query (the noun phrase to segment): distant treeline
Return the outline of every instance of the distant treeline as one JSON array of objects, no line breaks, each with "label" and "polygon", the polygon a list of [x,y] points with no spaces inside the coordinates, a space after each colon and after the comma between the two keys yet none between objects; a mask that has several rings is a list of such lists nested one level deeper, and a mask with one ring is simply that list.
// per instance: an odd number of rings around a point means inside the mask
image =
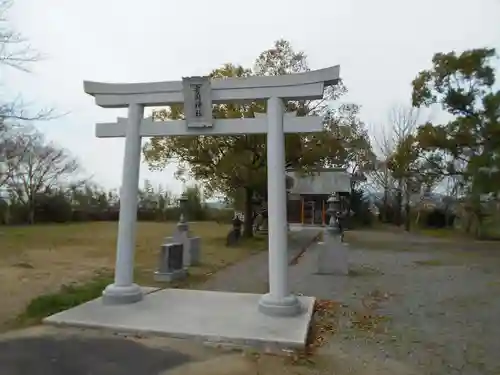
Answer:
[{"label": "distant treeline", "polygon": [[[43,193],[37,193],[29,203],[13,198],[0,200],[0,224],[5,225],[14,225],[52,222],[57,223],[95,221],[117,221],[119,217],[119,209],[120,205],[119,198],[116,193],[102,190],[89,185],[79,187],[61,188],[49,190]],[[139,192],[137,218],[141,221],[178,221],[181,211],[177,200],[168,192],[153,189],[146,180],[145,187]],[[187,200],[185,209],[185,213],[189,220],[194,221],[212,220],[229,223],[234,214],[232,209],[221,209],[209,207],[202,199],[199,189],[195,186],[186,189]]]}]

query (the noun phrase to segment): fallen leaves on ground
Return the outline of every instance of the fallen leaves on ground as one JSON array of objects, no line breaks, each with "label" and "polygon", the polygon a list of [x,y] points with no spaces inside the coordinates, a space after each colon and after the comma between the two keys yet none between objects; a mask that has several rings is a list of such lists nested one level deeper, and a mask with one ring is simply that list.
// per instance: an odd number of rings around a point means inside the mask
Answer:
[{"label": "fallen leaves on ground", "polygon": [[389,293],[378,290],[374,290],[364,297],[363,297],[361,301],[363,309],[351,312],[351,322],[354,328],[374,333],[382,331],[386,328],[382,323],[387,322],[388,317],[381,315],[377,312],[381,303],[387,300],[392,296]]},{"label": "fallen leaves on ground", "polygon": [[361,302],[362,306],[361,310],[355,310],[348,308],[337,301],[322,299],[317,300],[314,307],[314,317],[309,332],[307,345],[305,350],[293,352],[290,357],[292,364],[301,365],[314,364],[313,357],[317,349],[326,344],[331,336],[339,330],[341,316],[347,316],[352,327],[365,332],[374,333],[380,332],[386,328],[384,324],[389,318],[381,315],[377,312],[381,303],[387,300],[391,297],[390,293],[375,290],[364,296]]},{"label": "fallen leaves on ground", "polygon": [[337,315],[340,310],[341,306],[339,302],[331,300],[322,299],[315,302],[313,323],[311,325],[305,350],[293,352],[291,356],[291,360],[293,364],[314,364],[312,357],[317,349],[325,344],[329,336],[336,332],[338,324]]}]

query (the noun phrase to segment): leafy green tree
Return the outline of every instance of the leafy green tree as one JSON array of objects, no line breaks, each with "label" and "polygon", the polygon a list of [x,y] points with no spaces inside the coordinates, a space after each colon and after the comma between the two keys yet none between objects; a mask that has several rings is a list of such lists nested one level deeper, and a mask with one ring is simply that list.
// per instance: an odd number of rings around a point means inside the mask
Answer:
[{"label": "leafy green tree", "polygon": [[467,50],[459,54],[455,52],[435,54],[432,60],[432,68],[420,72],[413,82],[412,102],[415,107],[438,105],[452,116],[451,120],[443,124],[428,123],[420,128],[418,138],[420,146],[428,153],[428,160],[437,172],[449,176],[459,176],[470,195],[471,200],[479,219],[480,197],[485,194],[490,194],[497,198],[500,190],[500,92],[495,86],[496,77],[493,62],[496,49],[482,48]]},{"label": "leafy green tree", "polygon": [[[205,190],[209,195],[218,192],[227,194],[243,187],[248,196],[252,196],[254,191],[260,187],[265,177],[261,168],[265,163],[265,144],[261,135],[246,135],[244,136],[229,136],[225,137],[215,136],[193,137],[154,137],[145,147],[144,151],[146,159],[151,169],[162,169],[169,162],[175,159],[179,162],[177,175],[181,177],[187,174],[194,176],[196,180],[203,181]],[[229,118],[252,117],[255,111],[263,111],[262,103],[251,103],[247,105],[230,104],[215,105],[213,112],[215,118]],[[244,77],[250,74],[249,70],[226,63],[224,66],[212,72],[210,76],[214,78],[233,77]],[[182,108],[178,106],[173,106],[167,109],[156,112],[154,116],[162,120],[183,118]]]},{"label": "leafy green tree", "polygon": [[187,198],[186,206],[187,216],[188,220],[204,220],[206,215],[205,214],[206,211],[204,205],[203,199],[202,192],[199,185],[196,184],[186,188],[184,192]]},{"label": "leafy green tree", "polygon": [[[203,183],[204,191],[207,196],[219,193],[242,203],[246,218],[251,218],[253,211],[252,201],[256,197],[265,198],[267,177],[266,162],[266,136],[261,134],[253,135],[186,137],[154,137],[144,148],[145,157],[151,169],[163,169],[167,163],[175,160],[179,163],[178,176],[189,174],[197,180]],[[329,108],[328,101],[336,99],[346,92],[345,86],[341,84],[326,90],[323,101],[294,101],[287,104],[286,111],[296,111],[298,116],[313,114],[327,114],[327,119],[324,132],[310,135],[287,134],[285,138],[286,158],[288,165],[308,171],[315,167],[338,162],[342,145],[336,126],[339,114],[348,110],[335,111]],[[306,57],[303,52],[296,52],[286,40],[278,40],[272,48],[261,53],[255,62],[253,70],[231,64],[226,64],[210,73],[211,78],[246,77],[253,75],[279,75],[303,72],[309,70]],[[266,102],[256,101],[251,103],[241,104],[234,103],[213,105],[213,118],[249,118],[266,111]],[[182,108],[177,105],[154,113],[154,117],[164,120],[182,118]],[[245,220],[244,236],[252,236],[252,220]]]}]

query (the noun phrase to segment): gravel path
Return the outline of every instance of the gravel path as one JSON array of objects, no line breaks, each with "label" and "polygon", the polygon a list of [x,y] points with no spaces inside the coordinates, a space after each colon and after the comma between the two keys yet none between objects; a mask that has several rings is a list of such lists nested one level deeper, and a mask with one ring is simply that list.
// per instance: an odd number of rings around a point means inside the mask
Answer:
[{"label": "gravel path", "polygon": [[[338,301],[345,305],[343,309],[351,318],[340,318],[340,328],[323,352],[341,350],[354,358],[367,358],[379,361],[394,361],[407,365],[407,371],[399,370],[393,373],[450,374],[500,374],[500,251],[477,252],[461,244],[458,250],[449,246],[443,248],[440,241],[427,240],[423,237],[413,243],[411,250],[403,250],[407,241],[401,236],[401,248],[391,250],[350,247],[350,267],[352,274],[346,277],[315,274],[317,255],[321,245],[312,246],[301,260],[300,267],[291,268],[291,287],[294,292]],[[381,330],[361,329],[352,322],[353,311],[375,311],[380,320]],[[370,310],[363,308],[362,301],[378,299],[377,306]]]},{"label": "gravel path", "polygon": [[[201,288],[207,290],[236,292],[255,293],[263,293],[267,292],[268,272],[268,252],[266,251],[252,256],[236,264],[230,266],[219,272],[209,279]],[[290,232],[288,241],[289,243],[288,257],[290,262],[306,248],[312,244],[314,239],[318,235],[319,230],[310,229],[297,232]]]}]

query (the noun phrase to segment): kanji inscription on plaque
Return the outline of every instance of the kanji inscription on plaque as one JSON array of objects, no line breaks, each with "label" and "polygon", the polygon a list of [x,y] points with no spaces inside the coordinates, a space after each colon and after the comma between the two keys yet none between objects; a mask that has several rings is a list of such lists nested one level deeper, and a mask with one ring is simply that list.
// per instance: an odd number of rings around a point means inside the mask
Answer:
[{"label": "kanji inscription on plaque", "polygon": [[183,78],[184,110],[185,117],[188,128],[212,127],[212,109],[211,86],[209,77],[197,77],[187,77]]}]

